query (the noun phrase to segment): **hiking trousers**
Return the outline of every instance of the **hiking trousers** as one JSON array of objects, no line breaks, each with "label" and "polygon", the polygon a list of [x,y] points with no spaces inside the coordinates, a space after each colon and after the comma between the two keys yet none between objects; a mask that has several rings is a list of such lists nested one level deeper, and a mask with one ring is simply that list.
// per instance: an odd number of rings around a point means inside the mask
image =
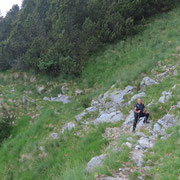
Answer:
[{"label": "hiking trousers", "polygon": [[134,113],[134,117],[133,130],[134,131],[136,127],[137,123],[139,119],[139,118],[144,117],[145,117],[144,121],[142,122],[147,123],[149,115],[149,113]]}]

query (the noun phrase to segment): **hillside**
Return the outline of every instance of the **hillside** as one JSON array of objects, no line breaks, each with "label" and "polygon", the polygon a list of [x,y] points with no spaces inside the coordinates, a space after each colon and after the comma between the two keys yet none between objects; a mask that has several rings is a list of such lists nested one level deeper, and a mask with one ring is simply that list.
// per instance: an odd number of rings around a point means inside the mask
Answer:
[{"label": "hillside", "polygon": [[[80,77],[74,78],[70,77],[65,80],[61,77],[53,77],[32,72],[16,71],[11,70],[0,73],[0,92],[1,114],[4,119],[13,119],[13,128],[10,132],[9,137],[3,141],[0,150],[0,179],[5,180],[35,180],[42,180],[47,179],[52,180],[134,180],[138,179],[151,180],[178,180],[180,176],[180,110],[180,65],[180,20],[180,5],[168,12],[156,15],[141,25],[141,32],[124,40],[119,41],[115,44],[106,46],[91,56],[89,61],[85,63]],[[132,108],[138,97],[142,97],[150,114],[150,124],[143,125],[141,120],[138,124],[136,132],[132,133],[131,129],[133,120],[132,113]]]},{"label": "hillside", "polygon": [[18,5],[14,5],[4,18],[0,16],[0,70],[17,69],[32,69],[38,72],[54,75],[69,75],[78,76],[81,74],[84,64],[93,53],[108,44],[124,39],[129,36],[136,34],[139,30],[138,25],[146,19],[154,15],[171,9],[175,7],[178,1],[176,0],[145,0],[141,1],[137,0],[112,0],[110,1],[98,0],[29,0],[22,0],[22,8],[19,8]]}]

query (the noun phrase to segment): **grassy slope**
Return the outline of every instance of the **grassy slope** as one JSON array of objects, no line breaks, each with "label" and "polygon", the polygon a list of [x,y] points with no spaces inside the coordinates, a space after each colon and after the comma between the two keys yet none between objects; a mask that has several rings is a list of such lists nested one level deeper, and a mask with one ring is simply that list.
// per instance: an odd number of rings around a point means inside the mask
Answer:
[{"label": "grassy slope", "polygon": [[[21,74],[19,78],[9,78],[13,76],[11,72],[1,73],[0,91],[2,92],[8,106],[25,115],[19,116],[17,125],[9,139],[5,141],[0,150],[0,175],[1,179],[13,179],[18,180],[23,179],[35,179],[40,180],[49,179],[76,180],[93,179],[94,175],[89,175],[85,174],[84,169],[87,162],[94,156],[102,153],[104,148],[108,145],[108,141],[103,139],[102,135],[106,125],[98,127],[90,127],[88,132],[81,130],[82,137],[78,137],[72,134],[81,129],[80,125],[73,131],[53,141],[49,138],[49,134],[53,132],[59,132],[62,126],[66,122],[75,121],[74,116],[83,110],[89,103],[91,99],[96,97],[110,88],[115,82],[117,88],[121,88],[130,83],[138,89],[140,81],[145,73],[151,76],[151,70],[156,66],[158,61],[163,61],[169,63],[174,63],[180,60],[172,56],[175,51],[176,47],[180,45],[180,23],[179,19],[180,15],[180,8],[178,7],[172,11],[156,16],[143,26],[144,31],[136,36],[107,47],[104,51],[92,56],[89,62],[85,67],[82,76],[74,82],[70,80],[67,82],[70,89],[68,93],[73,96],[72,92],[77,88],[82,88],[88,93],[73,99],[72,103],[65,105],[54,103],[43,102],[41,97],[53,95],[57,95],[63,82],[60,78],[52,79],[51,78],[38,76],[34,82],[30,82],[31,74],[27,74],[27,78]],[[179,77],[168,79],[162,82],[161,86],[154,86],[147,90],[147,96],[145,103],[151,102],[152,98],[158,99],[162,91],[168,89],[175,84],[179,84]],[[154,121],[168,112],[170,106],[176,104],[180,98],[178,94],[179,88],[174,92],[174,98],[167,104],[157,107],[154,105],[150,110]],[[128,150],[124,150],[124,154],[115,155],[111,155],[112,158],[101,172],[108,173],[107,169],[111,169],[120,167],[123,161],[128,161]],[[32,90],[34,93],[27,96],[31,99],[36,99],[36,101],[31,103],[24,109],[25,105],[20,103],[19,101],[26,90]],[[43,84],[47,90],[52,90],[49,92],[45,91],[42,95],[38,95],[35,86]],[[160,148],[166,148],[166,144],[162,144],[160,139],[155,148],[155,155],[159,154]],[[168,150],[174,154],[174,159],[179,158],[178,144],[175,144],[174,149]],[[174,172],[169,171],[169,177],[174,177],[171,179],[177,179],[177,168],[179,167],[178,162]],[[167,172],[165,162],[161,171],[156,172],[162,178]],[[161,157],[151,157],[154,163],[154,172]],[[28,123],[37,112],[41,115],[34,118],[32,124]],[[46,154],[43,154],[39,148],[40,146],[44,147]],[[15,100],[19,107],[14,106],[10,99]],[[173,164],[170,157],[169,162],[170,166]],[[173,136],[174,140],[166,140],[173,142],[177,137]],[[15,92],[10,92],[14,86]],[[117,162],[111,160],[119,158]],[[122,110],[127,113],[129,109]],[[164,156],[163,151],[160,155]],[[26,157],[24,160],[22,154]]]}]

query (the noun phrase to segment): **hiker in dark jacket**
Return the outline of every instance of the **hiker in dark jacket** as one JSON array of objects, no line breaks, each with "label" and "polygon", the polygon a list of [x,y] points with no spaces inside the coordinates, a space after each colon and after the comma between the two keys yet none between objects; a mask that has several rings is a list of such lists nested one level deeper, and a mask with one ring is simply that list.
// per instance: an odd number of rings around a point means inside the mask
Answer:
[{"label": "hiker in dark jacket", "polygon": [[139,98],[138,101],[134,106],[134,119],[133,128],[133,132],[134,132],[138,121],[140,117],[145,117],[143,122],[145,123],[149,123],[148,119],[149,115],[150,114],[146,111],[145,106],[142,102],[141,98]]}]

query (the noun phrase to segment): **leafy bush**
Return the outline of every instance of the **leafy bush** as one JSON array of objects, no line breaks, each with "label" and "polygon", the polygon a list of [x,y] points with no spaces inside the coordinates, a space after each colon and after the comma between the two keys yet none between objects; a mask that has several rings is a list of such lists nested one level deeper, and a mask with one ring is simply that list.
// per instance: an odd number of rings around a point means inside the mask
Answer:
[{"label": "leafy bush", "polygon": [[15,122],[14,122],[16,118],[14,114],[10,113],[5,109],[3,107],[2,112],[2,116],[0,118],[0,145],[4,140],[5,139],[9,137],[14,126]]}]

